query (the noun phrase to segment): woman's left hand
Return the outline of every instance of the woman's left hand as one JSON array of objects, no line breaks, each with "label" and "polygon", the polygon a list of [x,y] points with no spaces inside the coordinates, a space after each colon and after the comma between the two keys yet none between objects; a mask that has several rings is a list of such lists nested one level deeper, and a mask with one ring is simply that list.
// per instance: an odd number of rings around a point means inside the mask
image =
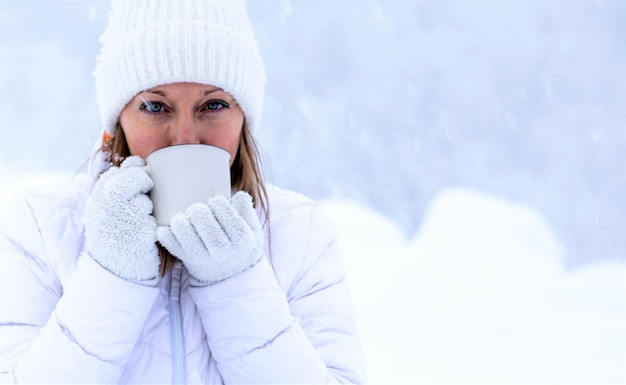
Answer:
[{"label": "woman's left hand", "polygon": [[171,218],[169,226],[160,226],[157,231],[157,239],[169,252],[181,260],[191,275],[202,285],[211,285],[227,279],[244,271],[257,263],[263,255],[263,232],[250,195],[240,190],[230,200],[220,195],[209,199],[207,204],[197,203]]}]

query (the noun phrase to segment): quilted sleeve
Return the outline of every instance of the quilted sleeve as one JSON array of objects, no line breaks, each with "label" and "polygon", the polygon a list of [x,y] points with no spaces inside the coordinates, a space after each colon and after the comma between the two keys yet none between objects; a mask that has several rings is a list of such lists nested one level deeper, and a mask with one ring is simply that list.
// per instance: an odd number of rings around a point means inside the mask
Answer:
[{"label": "quilted sleeve", "polygon": [[[42,226],[29,200],[21,198],[9,204],[0,218],[0,314],[0,383],[115,383],[122,372],[124,363],[133,347],[158,292],[156,288],[137,285],[123,280],[108,272],[88,257],[80,258],[73,273],[63,284],[57,275],[48,246],[43,240],[47,231],[58,232]],[[77,256],[68,256],[73,266]],[[61,220],[57,226],[64,226]],[[50,215],[41,215],[47,219]]]},{"label": "quilted sleeve", "polygon": [[250,269],[230,279],[212,286],[192,289],[192,295],[201,313],[209,344],[225,383],[361,383],[365,381],[363,358],[360,343],[355,332],[355,324],[349,292],[332,225],[317,206],[309,205],[286,215],[273,229],[272,238],[275,252]]}]

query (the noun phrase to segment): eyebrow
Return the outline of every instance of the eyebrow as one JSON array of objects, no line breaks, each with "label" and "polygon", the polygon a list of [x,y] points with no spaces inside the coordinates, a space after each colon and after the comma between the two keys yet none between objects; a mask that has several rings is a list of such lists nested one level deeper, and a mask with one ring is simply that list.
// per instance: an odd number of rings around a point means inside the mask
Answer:
[{"label": "eyebrow", "polygon": [[[167,97],[167,95],[165,92],[158,90],[147,90],[143,92],[155,94],[163,97]],[[216,88],[211,90],[206,91],[203,93],[203,97],[215,92],[222,91],[224,90],[220,88]]]},{"label": "eyebrow", "polygon": [[147,90],[143,92],[155,94],[165,97],[167,95],[164,92],[156,90]]},{"label": "eyebrow", "polygon": [[212,93],[220,91],[224,91],[220,88],[215,88],[215,89],[207,91],[204,92],[203,96],[206,96]]}]

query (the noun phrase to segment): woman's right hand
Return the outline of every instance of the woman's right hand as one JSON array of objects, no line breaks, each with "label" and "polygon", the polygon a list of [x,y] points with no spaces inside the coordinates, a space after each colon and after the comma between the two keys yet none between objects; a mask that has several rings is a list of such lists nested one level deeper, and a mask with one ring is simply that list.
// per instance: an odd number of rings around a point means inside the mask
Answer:
[{"label": "woman's right hand", "polygon": [[112,167],[100,176],[86,205],[84,218],[86,243],[86,252],[103,267],[114,274],[129,281],[148,284],[159,275],[159,258],[156,243],[157,221],[152,215],[153,205],[147,194],[153,187],[153,182],[145,170],[145,162],[139,156],[127,157],[120,167]]}]

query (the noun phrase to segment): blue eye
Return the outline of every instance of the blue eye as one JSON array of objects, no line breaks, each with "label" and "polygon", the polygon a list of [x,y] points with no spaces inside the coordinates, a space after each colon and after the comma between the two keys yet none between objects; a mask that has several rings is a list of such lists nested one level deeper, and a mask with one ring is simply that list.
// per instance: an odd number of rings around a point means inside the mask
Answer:
[{"label": "blue eye", "polygon": [[224,108],[228,108],[230,106],[224,101],[220,100],[216,100],[214,101],[210,101],[206,103],[204,108],[208,110],[212,110],[215,111],[220,110]]},{"label": "blue eye", "polygon": [[150,113],[157,113],[164,112],[165,108],[162,103],[158,102],[154,102],[144,101],[145,102],[141,104],[140,109],[146,111]]}]

